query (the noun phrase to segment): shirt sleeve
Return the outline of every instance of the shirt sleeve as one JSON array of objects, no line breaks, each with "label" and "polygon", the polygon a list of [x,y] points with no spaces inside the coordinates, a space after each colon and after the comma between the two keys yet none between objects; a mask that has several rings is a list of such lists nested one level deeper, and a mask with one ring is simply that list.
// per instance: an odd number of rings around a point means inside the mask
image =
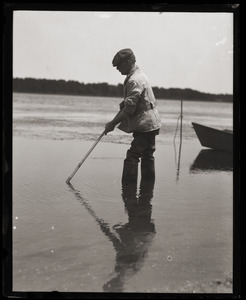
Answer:
[{"label": "shirt sleeve", "polygon": [[125,95],[124,103],[125,105],[123,109],[129,116],[133,115],[136,109],[137,104],[141,96],[142,91],[141,88],[137,82],[133,81],[128,81],[128,82],[125,87],[126,97]]}]

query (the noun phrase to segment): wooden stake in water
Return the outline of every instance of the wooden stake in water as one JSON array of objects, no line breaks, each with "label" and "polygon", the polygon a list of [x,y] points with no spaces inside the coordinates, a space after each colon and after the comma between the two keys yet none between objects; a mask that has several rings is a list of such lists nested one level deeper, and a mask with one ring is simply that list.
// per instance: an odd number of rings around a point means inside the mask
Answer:
[{"label": "wooden stake in water", "polygon": [[71,179],[72,179],[75,174],[84,162],[92,151],[94,149],[101,139],[105,134],[105,132],[106,134],[105,129],[95,142],[89,150],[84,157],[77,166],[73,172],[68,178],[66,181],[67,184],[69,184]]},{"label": "wooden stake in water", "polygon": [[182,143],[182,128],[183,112],[183,100],[181,100],[181,107],[180,120],[181,118],[180,127],[180,138],[179,153],[178,159],[177,174],[177,178],[176,178],[178,182],[180,170],[181,153]]},{"label": "wooden stake in water", "polygon": [[183,100],[181,100],[181,118],[180,133],[180,140],[182,144],[182,127],[183,113]]}]

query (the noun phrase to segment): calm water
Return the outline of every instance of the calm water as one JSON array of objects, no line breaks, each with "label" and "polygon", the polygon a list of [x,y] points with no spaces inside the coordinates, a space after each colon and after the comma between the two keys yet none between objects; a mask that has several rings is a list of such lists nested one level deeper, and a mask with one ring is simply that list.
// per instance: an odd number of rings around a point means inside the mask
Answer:
[{"label": "calm water", "polygon": [[196,293],[232,292],[232,157],[227,154],[206,149],[202,149],[191,127],[191,121],[214,126],[218,128],[232,128],[232,105],[221,103],[184,102],[184,116],[182,149],[179,157],[179,136],[176,137],[175,149],[173,142],[180,105],[179,101],[158,101],[163,122],[163,126],[157,141],[156,162],[156,180],[154,185],[146,184],[142,185],[139,178],[138,186],[122,191],[121,182],[122,163],[132,137],[117,130],[103,138],[73,178],[69,187],[65,181],[102,131],[105,125],[116,113],[121,99],[21,94],[14,94],[13,155],[13,289],[17,291],[119,292]]}]

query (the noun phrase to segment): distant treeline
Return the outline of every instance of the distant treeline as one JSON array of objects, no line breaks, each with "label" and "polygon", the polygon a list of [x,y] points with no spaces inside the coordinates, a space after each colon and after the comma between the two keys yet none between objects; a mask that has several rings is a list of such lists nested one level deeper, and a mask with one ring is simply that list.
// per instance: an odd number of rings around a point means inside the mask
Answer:
[{"label": "distant treeline", "polygon": [[[24,78],[13,78],[13,91],[21,93],[34,93],[51,94],[76,95],[93,96],[116,97],[123,97],[123,84],[111,85],[107,83],[88,83],[86,84],[75,81],[55,80],[42,79]],[[171,88],[167,89],[165,88],[153,87],[154,96],[158,99],[191,100],[210,101],[233,102],[233,96],[228,94],[215,94],[205,93],[190,89]]]}]

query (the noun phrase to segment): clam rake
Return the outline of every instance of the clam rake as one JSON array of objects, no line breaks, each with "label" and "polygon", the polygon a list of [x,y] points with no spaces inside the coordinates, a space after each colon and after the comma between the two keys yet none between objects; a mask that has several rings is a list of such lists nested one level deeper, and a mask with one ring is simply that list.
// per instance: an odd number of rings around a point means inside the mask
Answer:
[{"label": "clam rake", "polygon": [[[68,185],[75,174],[87,158],[99,142],[102,138],[103,136],[107,134],[107,132],[105,129],[97,139],[89,150],[84,157],[77,166],[71,175],[67,178],[66,182]],[[120,114],[121,110],[116,114],[115,118]]]},{"label": "clam rake", "polygon": [[78,170],[90,154],[102,138],[106,133],[106,131],[104,130],[92,146],[80,162],[75,169],[71,175],[67,178],[66,183],[69,184],[70,184],[70,182],[73,177]]}]

